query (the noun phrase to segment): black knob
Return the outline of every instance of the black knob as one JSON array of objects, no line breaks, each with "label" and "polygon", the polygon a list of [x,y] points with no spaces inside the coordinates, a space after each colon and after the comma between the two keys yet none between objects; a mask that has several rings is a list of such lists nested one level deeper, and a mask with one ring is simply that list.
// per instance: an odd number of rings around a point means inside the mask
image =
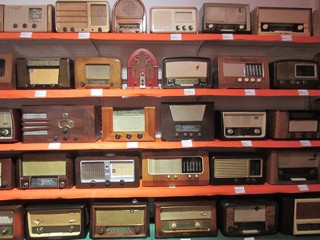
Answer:
[{"label": "black knob", "polygon": [[83,87],[87,84],[84,82],[82,82],[80,83],[81,87]]},{"label": "black knob", "polygon": [[100,26],[98,29],[98,32],[102,32],[102,28]]},{"label": "black knob", "polygon": [[32,27],[34,30],[37,26],[38,25],[34,23],[33,25],[32,23]]},{"label": "black knob", "polygon": [[142,139],[143,135],[142,133],[138,133],[137,136],[138,139]]},{"label": "black knob", "polygon": [[98,231],[98,232],[99,235],[103,235],[104,233],[104,229],[102,228],[101,227]]},{"label": "black knob", "polygon": [[74,32],[75,30],[74,26],[73,28],[72,26],[70,29],[71,32]]},{"label": "black knob", "polygon": [[118,132],[116,135],[115,133],[115,138],[118,139],[122,138],[121,137],[121,136]]},{"label": "black knob", "polygon": [[105,183],[106,186],[110,186],[111,185],[111,181],[110,180],[106,180]]},{"label": "black knob", "polygon": [[27,28],[27,24],[25,22],[22,26],[23,28]]},{"label": "black knob", "polygon": [[135,231],[136,234],[140,234],[141,230],[140,231],[140,227],[135,227],[134,233]]},{"label": "black knob", "polygon": [[126,183],[125,182],[122,178],[120,181],[120,185],[122,186]]},{"label": "black knob", "polygon": [[133,138],[132,137],[132,135],[133,134],[130,133],[126,134],[126,138],[129,139]]},{"label": "black knob", "polygon": [[178,30],[180,30],[180,26],[178,24],[176,27],[176,30],[180,31]]},{"label": "black knob", "polygon": [[67,32],[67,27],[63,27],[63,31],[66,32]]},{"label": "black knob", "polygon": [[13,28],[17,28],[18,26],[19,25],[15,23],[14,25],[13,23]]},{"label": "black knob", "polygon": [[90,185],[90,186],[94,187],[96,184],[95,180],[91,180]]},{"label": "black knob", "polygon": [[59,140],[58,139],[58,136],[54,136],[53,139],[55,141]]},{"label": "black knob", "polygon": [[59,182],[59,188],[65,188],[66,187],[66,183],[64,181],[60,181],[62,182]]},{"label": "black knob", "polygon": [[186,25],[185,27],[184,25],[182,28],[183,31],[186,31],[187,29]]},{"label": "black knob", "polygon": [[63,140],[66,141],[68,140],[68,136],[63,136]]}]

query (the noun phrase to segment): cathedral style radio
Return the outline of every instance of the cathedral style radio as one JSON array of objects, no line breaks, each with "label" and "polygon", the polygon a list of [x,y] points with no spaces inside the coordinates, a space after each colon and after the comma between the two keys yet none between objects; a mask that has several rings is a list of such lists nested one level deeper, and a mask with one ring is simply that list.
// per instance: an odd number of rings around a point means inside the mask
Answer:
[{"label": "cathedral style radio", "polygon": [[3,205],[1,206],[0,207],[0,233],[1,231],[0,239],[24,239],[24,226],[25,228],[24,219],[24,209],[22,205]]},{"label": "cathedral style radio", "polygon": [[15,181],[15,167],[14,162],[12,158],[0,158],[0,190],[7,190],[12,189],[16,186]]},{"label": "cathedral style radio", "polygon": [[7,54],[0,54],[0,89],[16,89],[16,59],[14,55],[9,53]]},{"label": "cathedral style radio", "polygon": [[20,126],[20,121],[21,119],[20,114],[17,109],[12,109],[0,108],[0,143],[8,143],[15,142],[19,141],[21,137]]}]

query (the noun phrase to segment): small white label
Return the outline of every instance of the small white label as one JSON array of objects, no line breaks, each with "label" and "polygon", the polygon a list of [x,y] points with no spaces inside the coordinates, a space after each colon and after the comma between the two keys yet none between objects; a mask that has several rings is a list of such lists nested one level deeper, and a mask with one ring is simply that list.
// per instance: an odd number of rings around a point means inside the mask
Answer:
[{"label": "small white label", "polygon": [[35,95],[33,96],[38,97],[46,97],[47,95],[47,91],[45,90],[36,90],[35,93]]},{"label": "small white label", "polygon": [[285,35],[281,35],[281,37],[282,41],[292,41],[293,40],[292,35],[288,34],[283,34]]},{"label": "small white label", "polygon": [[103,89],[91,89],[90,92],[91,96],[102,96],[103,94]]},{"label": "small white label", "polygon": [[304,185],[298,185],[299,190],[302,191],[309,191],[309,189],[307,185],[303,184]]},{"label": "small white label", "polygon": [[32,32],[21,32],[20,34],[20,38],[32,38]]},{"label": "small white label", "polygon": [[61,143],[57,142],[53,142],[55,143],[49,143],[48,145],[48,149],[60,149],[61,147]]},{"label": "small white label", "polygon": [[308,147],[312,146],[311,142],[308,140],[300,140],[300,143],[302,147]]},{"label": "small white label", "polygon": [[184,95],[195,95],[195,89],[184,89]]},{"label": "small white label", "polygon": [[81,39],[89,39],[90,37],[90,32],[81,32],[79,33],[78,34],[78,38]]},{"label": "small white label", "polygon": [[235,185],[234,190],[236,194],[241,194],[245,193],[245,187],[243,186],[236,186]]},{"label": "small white label", "polygon": [[245,90],[245,95],[248,96],[255,96],[256,94],[256,93],[255,89],[245,89],[244,92]]},{"label": "small white label", "polygon": [[222,39],[225,40],[234,40],[234,38],[233,34],[222,34]]},{"label": "small white label", "polygon": [[183,140],[181,141],[182,147],[192,147],[193,145],[192,140]]},{"label": "small white label", "polygon": [[252,141],[250,140],[242,140],[241,142],[242,146],[247,147],[252,147],[253,145],[252,146]]},{"label": "small white label", "polygon": [[169,188],[176,188],[176,186],[174,185],[169,185]]},{"label": "small white label", "polygon": [[127,146],[128,149],[133,148],[138,148],[138,142],[129,142],[128,141]]},{"label": "small white label", "polygon": [[254,240],[256,238],[252,237],[245,237],[244,240]]},{"label": "small white label", "polygon": [[308,90],[304,89],[298,89],[298,95],[301,96],[309,96],[309,94]]},{"label": "small white label", "polygon": [[170,34],[170,39],[176,41],[178,41],[182,40],[182,35],[180,34]]}]

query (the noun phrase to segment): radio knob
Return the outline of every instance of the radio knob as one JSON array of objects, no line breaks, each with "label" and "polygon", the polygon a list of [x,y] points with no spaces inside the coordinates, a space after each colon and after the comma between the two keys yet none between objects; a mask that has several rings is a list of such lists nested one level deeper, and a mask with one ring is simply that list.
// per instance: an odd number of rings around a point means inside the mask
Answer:
[{"label": "radio knob", "polygon": [[54,136],[53,139],[55,141],[59,140],[58,139],[58,136]]},{"label": "radio knob", "polygon": [[87,84],[86,83],[82,81],[80,84],[82,88],[83,87]]},{"label": "radio knob", "polygon": [[295,80],[291,80],[290,82],[293,86],[296,82]]},{"label": "radio knob", "polygon": [[209,24],[208,27],[210,29],[211,29],[215,26],[213,24]]},{"label": "radio knob", "polygon": [[70,234],[71,233],[75,231],[75,226],[70,226],[69,229]]},{"label": "radio knob", "polygon": [[13,23],[13,28],[17,28],[18,26],[19,25],[15,23],[14,25]]},{"label": "radio knob", "polygon": [[99,236],[100,235],[103,235],[104,233],[104,229],[101,227],[98,231]]},{"label": "radio knob", "polygon": [[66,127],[63,128],[63,133],[67,133],[68,132],[68,128]]},{"label": "radio knob", "polygon": [[7,129],[5,129],[0,132],[0,136],[5,136],[9,135],[9,130]]},{"label": "radio knob", "polygon": [[193,177],[190,175],[188,175],[188,179],[191,179]]},{"label": "radio knob", "polygon": [[178,176],[176,175],[174,175],[174,179],[178,179]]},{"label": "radio knob", "polygon": [[249,185],[251,183],[251,179],[249,178],[247,178],[246,181]]},{"label": "radio knob", "polygon": [[66,187],[66,183],[64,181],[60,181],[62,182],[59,182],[59,188],[65,188]]},{"label": "radio knob", "polygon": [[34,30],[37,26],[38,25],[34,23],[33,25],[32,23],[32,27]]},{"label": "radio knob", "polygon": [[261,133],[260,129],[254,129],[254,133],[256,134],[260,134]]},{"label": "radio knob", "polygon": [[90,186],[94,187],[96,184],[95,180],[91,180],[90,185]]},{"label": "radio knob", "polygon": [[121,136],[118,132],[116,135],[115,133],[115,138],[118,139],[122,138],[121,137]]},{"label": "radio knob", "polygon": [[67,32],[67,27],[63,27],[63,31],[66,32]]},{"label": "radio knob", "polygon": [[122,178],[120,181],[120,185],[122,186],[126,183],[125,182]]},{"label": "radio knob", "polygon": [[98,32],[102,32],[102,28],[100,26],[98,29]]},{"label": "radio knob", "polygon": [[135,227],[134,233],[135,232],[136,234],[140,234],[141,232],[140,227]]},{"label": "radio knob", "polygon": [[9,229],[8,228],[4,228],[2,231],[2,235],[6,235],[9,231]]},{"label": "radio knob", "polygon": [[111,185],[111,181],[110,180],[106,180],[105,183],[106,186],[110,186]]},{"label": "radio knob", "polygon": [[196,222],[195,224],[195,228],[200,229],[201,225],[199,222]]},{"label": "radio knob", "polygon": [[240,30],[244,30],[245,28],[245,26],[244,25],[240,25],[239,28]]},{"label": "radio knob", "polygon": [[269,28],[268,24],[263,24],[262,28],[265,30],[267,30]]},{"label": "radio knob", "polygon": [[299,24],[297,28],[300,32],[301,31],[304,29],[304,26],[300,24],[300,26]]},{"label": "radio knob", "polygon": [[305,85],[309,84],[308,83],[308,81],[304,80],[301,82]]},{"label": "radio knob", "polygon": [[74,32],[75,30],[74,26],[73,28],[72,26],[70,29],[71,32]]},{"label": "radio knob", "polygon": [[23,28],[27,28],[27,24],[25,22],[22,26]]},{"label": "radio knob", "polygon": [[142,139],[143,138],[143,134],[142,133],[138,133],[137,136],[138,139]]},{"label": "radio knob", "polygon": [[177,228],[177,224],[176,223],[172,223],[171,226],[172,229],[176,229]]},{"label": "radio knob", "polygon": [[250,80],[253,84],[255,82],[255,78],[251,78]]},{"label": "radio knob", "polygon": [[68,140],[68,136],[63,136],[63,140],[66,141]]},{"label": "radio knob", "polygon": [[129,139],[133,138],[132,137],[132,135],[133,134],[130,133],[126,134],[126,138]]},{"label": "radio knob", "polygon": [[180,30],[180,26],[178,24],[176,27],[176,30],[180,31],[178,30]]},{"label": "radio knob", "polygon": [[249,82],[249,78],[245,78],[244,80],[245,82]]},{"label": "radio knob", "polygon": [[36,229],[37,233],[40,234],[44,232],[44,228],[43,227],[39,227],[37,228]]},{"label": "radio knob", "polygon": [[8,182],[6,181],[2,181],[2,184],[0,184],[0,187],[4,187],[8,186]]},{"label": "radio knob", "polygon": [[228,129],[227,132],[228,135],[232,135],[234,133],[233,129]]},{"label": "radio knob", "polygon": [[195,178],[198,179],[199,177],[199,175],[195,175]]},{"label": "radio knob", "polygon": [[171,175],[167,175],[167,179],[171,179]]},{"label": "radio knob", "polygon": [[74,141],[78,141],[78,136],[75,136],[73,137]]},{"label": "radio knob", "polygon": [[27,182],[23,182],[22,187],[23,189],[27,189],[29,187],[29,183]]},{"label": "radio knob", "polygon": [[191,31],[193,31],[193,26],[191,24],[189,27],[190,32]]},{"label": "radio knob", "polygon": [[260,83],[262,82],[262,79],[261,78],[257,78],[257,82]]},{"label": "radio knob", "polygon": [[187,29],[186,25],[185,27],[184,25],[182,28],[183,31],[186,31]]},{"label": "radio knob", "polygon": [[237,81],[241,83],[243,80],[242,78],[238,78]]},{"label": "radio knob", "polygon": [[280,80],[280,84],[285,84],[285,80]]}]

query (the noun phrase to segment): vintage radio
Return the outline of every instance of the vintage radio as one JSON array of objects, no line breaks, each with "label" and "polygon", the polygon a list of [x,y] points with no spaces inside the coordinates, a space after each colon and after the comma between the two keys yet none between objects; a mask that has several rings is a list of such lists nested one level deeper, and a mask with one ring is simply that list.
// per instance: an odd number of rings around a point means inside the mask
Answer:
[{"label": "vintage radio", "polygon": [[94,239],[99,238],[138,238],[147,237],[149,234],[149,228],[148,207],[146,203],[140,202],[135,202],[129,203],[94,203],[91,205],[90,220],[90,237]]},{"label": "vintage radio", "polygon": [[147,152],[143,152],[142,167],[142,186],[181,186],[185,185],[189,186],[196,185],[209,185],[209,161],[208,152],[204,150],[199,150],[191,152],[181,151],[176,150],[174,151],[157,152],[153,151]]},{"label": "vintage radio", "polygon": [[312,20],[313,20],[312,24],[313,28],[312,34],[313,32],[313,36],[320,36],[320,10],[318,9],[319,10],[315,10],[313,13]]},{"label": "vintage radio", "polygon": [[285,234],[296,235],[311,235],[320,234],[320,198],[316,197],[312,197],[290,196],[283,196],[279,199],[282,206],[281,211],[281,220],[279,225],[279,229],[281,233]]},{"label": "vintage radio", "polygon": [[219,209],[220,229],[223,234],[227,236],[252,236],[261,235],[272,234],[276,232],[278,227],[278,205],[275,201],[271,200],[263,199],[258,199],[244,199],[224,200],[220,201],[219,205]]},{"label": "vintage radio", "polygon": [[181,6],[177,7],[157,7],[150,7],[150,32],[153,33],[198,33],[198,12],[197,8],[193,7],[185,7]]},{"label": "vintage radio", "polygon": [[319,88],[320,84],[319,69],[319,63],[315,61],[307,60],[281,60],[270,63],[269,67],[270,71],[270,76],[271,88],[302,89],[315,89]]},{"label": "vintage radio", "polygon": [[0,143],[5,143],[16,142],[20,140],[21,139],[20,122],[20,118],[21,120],[20,114],[18,110],[12,109],[0,108]]},{"label": "vintage radio", "polygon": [[29,58],[25,59],[17,59],[17,85],[18,89],[24,89],[43,88],[50,89],[73,88],[73,62],[68,58]]},{"label": "vintage radio", "polygon": [[224,111],[220,112],[217,112],[217,122],[220,126],[220,134],[221,139],[226,139],[230,140],[235,139],[261,139],[266,137],[266,121],[267,115],[265,111]]},{"label": "vintage radio", "polygon": [[56,205],[31,205],[26,208],[26,234],[28,239],[82,239],[86,237],[86,210],[85,206],[81,204],[77,205]]},{"label": "vintage radio", "polygon": [[243,184],[263,184],[265,180],[264,171],[264,162],[263,158],[259,156],[247,155],[241,153],[241,154],[214,156],[210,158],[210,185]]},{"label": "vintage radio", "polygon": [[[12,158],[0,158],[0,190],[6,190],[13,189],[15,186],[15,168],[14,163]],[[1,240],[1,236],[0,238]]]},{"label": "vintage radio", "polygon": [[251,32],[250,13],[250,4],[241,4],[219,3],[204,3],[199,13],[200,17],[200,22],[202,19],[202,32],[207,33],[239,33],[243,34]]},{"label": "vintage radio", "polygon": [[319,123],[320,119],[320,115],[318,111],[310,110],[292,110],[288,111],[282,110],[269,110],[268,113],[268,123],[269,137],[273,139],[319,139],[320,137]]},{"label": "vintage radio", "polygon": [[121,88],[121,65],[120,60],[112,58],[93,57],[91,58],[79,58],[75,59],[75,87],[78,88]]},{"label": "vintage radio", "polygon": [[0,4],[0,32],[3,32],[4,30],[4,5],[2,4]]},{"label": "vintage radio", "polygon": [[134,51],[130,56],[128,60],[127,67],[127,88],[158,88],[158,63],[156,58],[148,49],[141,48]]},{"label": "vintage radio", "polygon": [[113,7],[112,14],[112,31],[114,32],[145,33],[146,31],[147,20],[146,19],[146,12],[144,4],[139,0],[117,0]]},{"label": "vintage radio", "polygon": [[54,9],[53,5],[4,5],[4,32],[52,32],[54,23]]},{"label": "vintage radio", "polygon": [[0,239],[24,239],[24,209],[22,205],[4,205],[0,206],[0,233],[1,231]]},{"label": "vintage radio", "polygon": [[265,57],[248,57],[226,56],[221,56],[217,58],[217,69],[214,74],[215,78],[214,82],[216,88],[220,88],[251,89],[266,89],[270,88],[269,70],[268,59]]},{"label": "vintage radio", "polygon": [[212,86],[211,61],[212,60],[208,58],[196,57],[178,57],[174,58],[164,58],[163,63],[163,71],[162,87],[165,88],[211,88]]},{"label": "vintage radio", "polygon": [[19,189],[48,188],[59,188],[57,189],[71,188],[74,184],[73,161],[69,155],[69,154],[61,152],[59,153],[44,153],[39,152],[35,153],[26,153],[22,154],[21,158],[17,159],[17,184]]},{"label": "vintage radio", "polygon": [[155,107],[124,108],[102,107],[102,141],[155,141]]},{"label": "vintage radio", "polygon": [[94,142],[100,138],[101,130],[100,109],[98,106],[88,105],[53,105],[33,106],[22,106],[22,122],[23,142],[27,142],[31,143],[38,142]]},{"label": "vintage radio", "polygon": [[0,54],[0,89],[16,89],[16,59],[14,55],[12,54]]},{"label": "vintage radio", "polygon": [[312,8],[286,8],[264,7],[257,7],[251,12],[252,34],[264,35],[287,34],[305,36],[311,36],[312,26],[312,20],[311,22],[312,14]]},{"label": "vintage radio", "polygon": [[214,102],[198,102],[196,103],[161,103],[161,130],[162,138],[166,141],[175,141],[191,139],[196,141],[209,140],[214,139]]},{"label": "vintage radio", "polygon": [[202,237],[217,236],[217,227],[216,204],[217,203],[213,200],[209,201],[172,201],[174,202],[156,201],[155,204],[155,235],[157,238],[161,238],[178,237],[182,238],[187,237]]},{"label": "vintage radio", "polygon": [[76,184],[76,188],[92,188],[115,187],[138,187],[140,183],[140,159],[137,157],[121,156],[117,156],[93,157],[90,156],[86,157],[77,157],[75,160]]},{"label": "vintage radio", "polygon": [[309,184],[320,183],[320,155],[317,150],[308,151],[285,150],[281,151],[271,151],[271,152],[267,161],[266,172],[267,172],[266,177],[267,182],[271,184]]}]

